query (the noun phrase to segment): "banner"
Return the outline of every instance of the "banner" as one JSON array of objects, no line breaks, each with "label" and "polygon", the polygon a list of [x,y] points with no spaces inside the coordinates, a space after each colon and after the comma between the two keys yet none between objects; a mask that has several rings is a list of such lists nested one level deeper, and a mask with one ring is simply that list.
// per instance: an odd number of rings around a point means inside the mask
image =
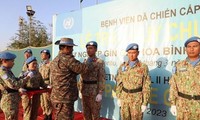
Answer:
[{"label": "banner", "polygon": [[[186,39],[192,36],[200,36],[200,24],[198,19],[200,18],[200,6],[198,0],[183,0],[179,1],[169,0],[165,1],[159,0],[117,0],[105,3],[86,8],[76,11],[55,15],[53,21],[53,35],[54,42],[62,37],[69,37],[74,39],[75,44],[78,44],[78,47],[74,47],[74,55],[78,60],[83,61],[87,56],[86,50],[85,46],[87,42],[92,40],[97,41],[98,47],[97,56],[105,61],[106,69],[106,86],[103,98],[103,102],[101,112],[101,116],[116,120],[120,120],[120,109],[117,103],[115,92],[115,78],[119,65],[125,61],[127,61],[127,58],[125,50],[128,44],[133,43],[138,43],[140,52],[139,57],[140,60],[148,65],[152,83],[151,97],[147,109],[144,114],[144,120],[175,120],[175,118],[169,111],[170,104],[168,100],[169,94],[169,80],[172,74],[171,71],[176,62],[185,58],[186,54],[184,46]],[[75,105],[75,110],[81,111],[81,107],[80,100],[78,100]],[[54,58],[58,53],[58,46],[53,45]]]}]

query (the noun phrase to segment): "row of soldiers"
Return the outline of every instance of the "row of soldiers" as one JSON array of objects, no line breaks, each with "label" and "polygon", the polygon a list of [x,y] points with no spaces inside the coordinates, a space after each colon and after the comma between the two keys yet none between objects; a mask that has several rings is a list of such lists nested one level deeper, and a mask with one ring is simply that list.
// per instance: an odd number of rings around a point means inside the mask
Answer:
[{"label": "row of soldiers", "polygon": [[[76,46],[71,38],[63,38],[56,42],[59,46],[59,52],[57,57],[50,63],[50,50],[45,49],[40,52],[42,61],[38,66],[37,58],[33,56],[31,49],[27,49],[24,53],[25,60],[22,71],[21,75],[19,77],[15,77],[11,70],[14,64],[15,55],[9,52],[4,52],[0,54],[0,58],[2,62],[1,66],[0,77],[1,82],[2,80],[1,88],[2,94],[1,107],[5,115],[6,120],[18,120],[18,106],[20,99],[20,93],[22,100],[22,105],[24,110],[24,114],[23,118],[26,120],[36,120],[39,105],[41,104],[42,109],[45,116],[45,120],[52,120],[52,112],[54,107],[55,113],[55,119],[58,120],[64,119],[65,120],[72,120],[74,111],[74,101],[76,101],[78,96],[77,82],[76,77],[79,73],[82,73],[80,78],[79,87],[80,92],[79,93],[82,99],[84,119],[88,120],[95,119],[99,119],[100,115],[100,110],[102,98],[103,91],[105,86],[105,67],[104,63],[101,59],[97,58],[95,54],[97,50],[98,45],[95,41],[91,41],[87,43],[86,47],[89,58],[82,63],[75,59],[72,54],[73,50],[73,46]],[[48,88],[52,88],[51,94],[47,93],[30,95],[26,94],[30,91],[41,89],[45,89]]]},{"label": "row of soldiers", "polygon": [[31,95],[27,92],[43,89],[50,88],[49,83],[50,85],[49,76],[50,72],[49,65],[50,61],[49,60],[51,56],[49,50],[45,49],[40,52],[41,57],[42,61],[39,65],[39,70],[38,67],[38,63],[36,57],[32,56],[32,51],[31,49],[27,49],[24,53],[25,60],[21,74],[17,77],[13,74],[11,69],[14,65],[14,60],[16,57],[16,55],[9,52],[2,52],[0,55],[0,62],[1,66],[0,73],[0,86],[2,95],[1,102],[1,109],[3,110],[5,117],[6,120],[17,120],[18,118],[18,108],[20,100],[20,96],[21,97],[22,105],[24,111],[23,118],[26,120],[36,120],[37,118],[37,114],[39,105],[41,104],[42,109],[45,116],[45,120],[51,120],[52,118],[52,109],[50,101],[50,97],[49,93],[43,93],[40,97],[40,94],[35,94]]},{"label": "row of soldiers", "polygon": [[[54,43],[59,46],[59,53],[48,66],[49,66],[49,70],[43,70],[49,74],[47,78],[51,80],[51,86],[52,90],[50,96],[51,104],[55,112],[55,120],[73,120],[74,107],[74,103],[78,98],[78,93],[82,98],[82,102],[84,118],[86,120],[98,120],[100,117],[100,113],[102,96],[105,86],[105,66],[104,61],[100,59],[95,55],[98,46],[95,41],[91,41],[86,44],[86,50],[89,57],[82,63],[74,58],[73,53],[73,47],[76,46],[71,38],[62,38]],[[172,114],[176,116],[178,120],[195,120],[200,119],[200,94],[199,90],[200,84],[200,37],[191,37],[185,42],[185,46],[187,55],[186,59],[177,63],[173,70],[173,75],[170,81],[170,97],[171,106],[170,110]],[[121,107],[121,116],[122,120],[141,120],[143,117],[143,113],[147,108],[148,101],[150,96],[150,87],[151,81],[149,75],[149,70],[147,65],[138,59],[139,51],[139,47],[137,43],[132,43],[127,46],[126,50],[129,60],[121,64],[118,70],[116,80],[117,84],[116,91],[118,102]],[[0,54],[1,64],[0,79],[8,86],[3,86],[7,93],[3,94],[1,106],[8,119],[12,116],[14,120],[14,114],[10,114],[16,109],[13,104],[17,105],[18,104],[17,100],[12,99],[15,94],[15,99],[19,97],[19,94],[15,92],[8,92],[9,89],[18,90],[23,93],[30,88],[32,88],[32,82],[38,81],[36,75],[40,73],[33,69],[37,67],[37,61],[35,57],[29,57],[26,61],[26,66],[29,68],[18,78],[14,77],[10,69],[12,68],[16,56],[10,53],[4,54]],[[27,98],[24,102],[29,104],[23,106],[25,111],[31,108],[32,109],[38,105],[38,102],[33,100],[34,95],[30,103],[30,98]],[[49,86],[43,82],[46,78],[41,75],[42,79],[35,83],[40,87],[46,88]],[[81,74],[81,76],[77,87],[77,75]],[[30,105],[32,102],[32,107],[24,107]],[[35,77],[34,81],[29,80]]]},{"label": "row of soldiers", "polygon": [[[81,63],[77,60],[76,60],[72,54],[74,45],[76,46],[71,38],[63,38],[55,42],[59,47],[59,53],[56,57],[52,62],[50,66],[51,70],[51,77],[53,89],[52,90],[51,98],[53,105],[56,110],[56,119],[60,120],[60,119],[64,118],[66,120],[73,120],[74,102],[78,97],[78,90],[76,86],[76,75],[81,74],[80,86],[80,90],[82,95],[82,100],[84,119],[87,120],[98,120],[99,116],[100,104],[98,104],[102,99],[102,93],[104,89],[105,85],[105,66],[103,61],[97,58],[95,54],[97,50],[97,43],[93,41],[87,43],[86,47],[89,58],[83,63]],[[179,120],[196,120],[200,119],[200,94],[199,90],[200,84],[200,38],[195,36],[186,40],[184,45],[186,49],[187,56],[185,60],[179,61],[173,69],[173,75],[170,80],[170,93],[169,97],[171,104],[170,110],[173,116],[177,116],[176,119]],[[144,63],[143,63],[138,59],[139,51],[139,47],[137,43],[132,43],[127,46],[126,50],[128,58],[129,58],[128,62],[123,62],[120,66],[117,73],[116,80],[117,84],[116,91],[118,102],[121,107],[121,120],[142,120],[143,116],[143,112],[146,110],[150,95],[150,87],[151,81],[150,79],[148,66]]]}]

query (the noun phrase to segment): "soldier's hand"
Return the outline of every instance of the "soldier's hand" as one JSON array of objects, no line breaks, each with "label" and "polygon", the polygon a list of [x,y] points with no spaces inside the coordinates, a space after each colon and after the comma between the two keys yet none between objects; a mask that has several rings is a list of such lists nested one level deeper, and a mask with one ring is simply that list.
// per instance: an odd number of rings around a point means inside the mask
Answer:
[{"label": "soldier's hand", "polygon": [[5,90],[5,88],[1,83],[0,85],[0,90],[3,91]]},{"label": "soldier's hand", "polygon": [[27,91],[27,90],[23,88],[19,88],[18,91],[23,94]]},{"label": "soldier's hand", "polygon": [[170,109],[170,111],[174,117],[175,115],[176,117],[177,113],[176,106],[174,105],[172,105]]},{"label": "soldier's hand", "polygon": [[48,85],[47,88],[51,89],[53,87],[50,85]]},{"label": "soldier's hand", "polygon": [[147,106],[143,105],[142,104],[141,109],[142,113],[146,110]]},{"label": "soldier's hand", "polygon": [[31,79],[34,75],[35,74],[31,71],[28,71],[30,72],[26,75],[29,76]]},{"label": "soldier's hand", "polygon": [[121,106],[121,100],[119,98],[117,101],[117,104],[120,108]]},{"label": "soldier's hand", "polygon": [[96,102],[100,102],[102,99],[102,95],[100,94],[99,93],[96,97]]}]

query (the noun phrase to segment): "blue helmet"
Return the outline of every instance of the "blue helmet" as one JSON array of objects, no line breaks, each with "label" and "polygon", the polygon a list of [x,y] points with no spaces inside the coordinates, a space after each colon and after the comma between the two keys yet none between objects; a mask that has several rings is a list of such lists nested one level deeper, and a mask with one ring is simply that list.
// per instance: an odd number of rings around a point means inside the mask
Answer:
[{"label": "blue helmet", "polygon": [[0,59],[15,59],[16,57],[16,55],[12,53],[8,52],[4,52],[0,53]]},{"label": "blue helmet", "polygon": [[28,64],[34,61],[37,61],[36,57],[32,56],[30,57],[26,60],[26,64]]},{"label": "blue helmet", "polygon": [[126,49],[126,53],[127,52],[130,50],[139,50],[139,48],[138,44],[134,43],[132,43],[128,45]]},{"label": "blue helmet", "polygon": [[196,36],[194,36],[190,38],[186,40],[186,41],[184,45],[186,48],[188,44],[188,43],[193,42],[195,41],[200,43],[200,38]]},{"label": "blue helmet", "polygon": [[98,45],[97,42],[93,41],[89,41],[86,45],[86,47],[89,46],[95,46],[97,49]]}]

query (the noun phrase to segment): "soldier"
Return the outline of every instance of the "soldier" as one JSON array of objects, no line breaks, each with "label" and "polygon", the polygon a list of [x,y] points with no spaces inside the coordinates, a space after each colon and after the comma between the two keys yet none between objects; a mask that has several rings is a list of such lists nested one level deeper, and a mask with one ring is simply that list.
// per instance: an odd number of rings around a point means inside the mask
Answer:
[{"label": "soldier", "polygon": [[150,80],[148,66],[140,61],[139,61],[138,57],[139,53],[139,49],[138,44],[134,43],[132,43],[127,46],[126,51],[128,54],[129,61],[124,63],[120,65],[116,78],[117,84],[117,88],[116,93],[118,100],[121,105],[121,116],[122,120],[142,120],[143,114],[143,113],[146,109],[147,104],[150,96],[150,85],[151,81]]},{"label": "soldier", "polygon": [[61,40],[56,41],[55,44],[60,46],[59,47],[59,53],[50,64],[50,73],[52,85],[51,100],[52,104],[55,109],[55,120],[73,120],[74,116],[73,117],[74,111],[74,103],[78,98],[78,92],[76,76],[81,73],[83,73],[87,72],[89,66],[91,71],[93,66],[92,64],[83,64],[77,60],[76,60],[72,54],[73,50],[73,46],[78,46],[73,43],[73,39],[69,38],[61,38]]},{"label": "soldier", "polygon": [[24,52],[24,56],[25,60],[23,64],[22,71],[27,71],[27,67],[26,62],[27,59],[32,56],[32,50],[30,49],[26,49]]},{"label": "soldier", "polygon": [[[49,50],[47,49],[43,49],[40,53],[42,61],[41,62],[39,65],[39,71],[41,74],[45,84],[50,85],[50,59],[51,55]],[[50,93],[46,92],[48,93],[42,93],[41,98],[40,96],[41,107],[43,111],[44,116],[45,116],[44,120],[52,120],[52,108],[50,98]]]},{"label": "soldier", "polygon": [[200,120],[200,38],[195,36],[190,38],[184,44],[186,48],[187,58],[184,60],[177,62],[175,67],[173,69],[173,74],[171,79],[170,80],[170,94],[171,110],[170,108],[171,113],[175,116],[177,115],[177,120]]},{"label": "soldier", "polygon": [[81,74],[80,81],[80,88],[82,99],[82,103],[84,118],[86,120],[99,120],[100,116],[100,112],[101,106],[102,96],[105,86],[105,65],[104,61],[96,57],[97,45],[97,44],[95,41],[91,41],[86,44],[87,53],[88,55],[89,56],[85,62],[89,64],[93,62],[94,68],[92,72],[88,72]]},{"label": "soldier", "polygon": [[[26,60],[27,70],[28,71],[32,71],[34,73],[34,77],[33,77],[30,79],[28,81],[24,86],[23,88],[27,90],[27,91],[38,90],[41,88],[39,87],[47,88],[47,86],[44,82],[40,73],[37,67],[37,61],[35,57],[32,56],[30,57]],[[24,114],[23,119],[26,120],[36,120],[37,118],[38,109],[40,104],[40,94],[35,94],[32,96],[30,98],[28,94],[24,94],[21,96],[22,100],[22,105],[24,110]]]},{"label": "soldier", "polygon": [[1,107],[4,113],[5,117],[6,120],[18,120],[18,107],[20,99],[20,95],[18,91],[19,88],[26,84],[27,80],[33,76],[33,73],[31,72],[27,73],[26,76],[20,78],[16,78],[12,72],[11,70],[14,65],[14,60],[16,57],[17,56],[9,52],[4,52],[0,54],[0,66],[1,64],[0,71],[0,83],[2,95],[1,103]]}]

